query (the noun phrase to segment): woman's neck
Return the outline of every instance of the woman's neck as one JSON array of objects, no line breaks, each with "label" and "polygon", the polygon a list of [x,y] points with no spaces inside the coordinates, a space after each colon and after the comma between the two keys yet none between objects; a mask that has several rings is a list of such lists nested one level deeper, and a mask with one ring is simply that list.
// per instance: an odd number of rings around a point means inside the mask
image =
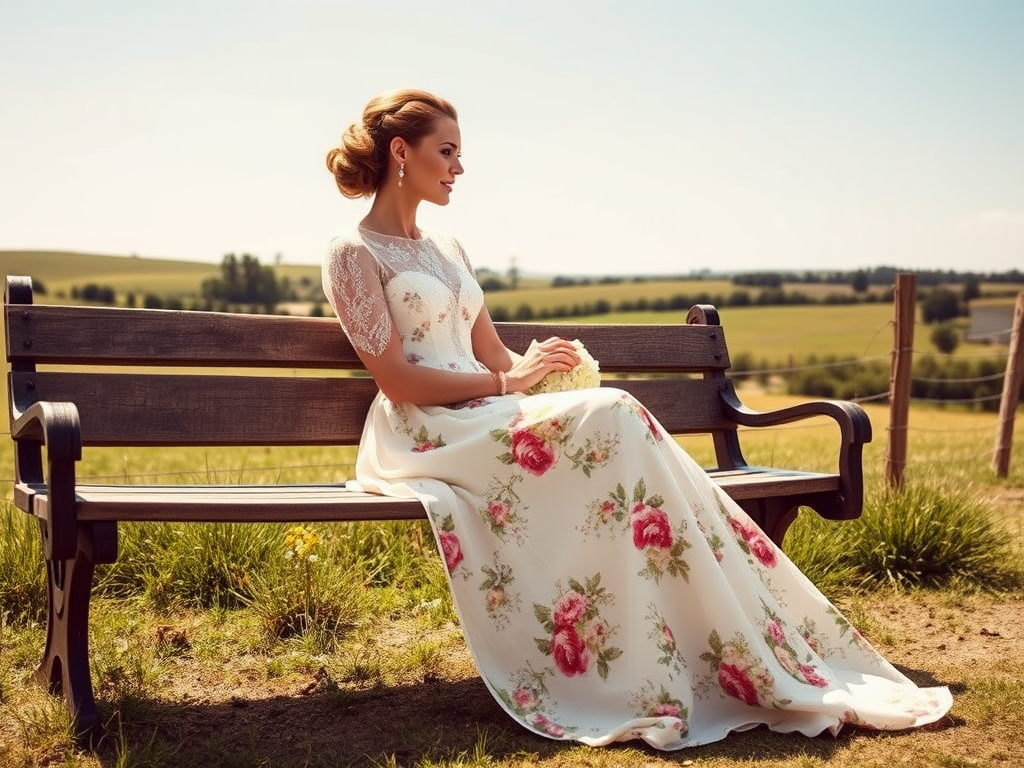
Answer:
[{"label": "woman's neck", "polygon": [[382,189],[375,196],[370,210],[361,222],[363,226],[375,232],[382,234],[411,239],[419,239],[420,233],[416,223],[416,213],[419,201],[412,202],[401,194],[399,189]]}]

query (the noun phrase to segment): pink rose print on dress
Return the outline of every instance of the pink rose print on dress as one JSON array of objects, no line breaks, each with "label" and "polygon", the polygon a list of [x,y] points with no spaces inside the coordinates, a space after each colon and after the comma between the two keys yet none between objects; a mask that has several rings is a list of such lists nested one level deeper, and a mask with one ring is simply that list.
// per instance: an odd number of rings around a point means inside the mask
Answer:
[{"label": "pink rose print on dress", "polygon": [[443,516],[433,516],[434,527],[437,532],[438,545],[448,572],[451,576],[459,575],[464,579],[470,576],[464,569],[458,569],[464,557],[460,541],[454,530],[454,523],[451,513]]},{"label": "pink rose print on dress", "polygon": [[614,407],[623,407],[635,415],[647,428],[645,435],[648,441],[652,443],[658,442],[663,439],[662,433],[653,417],[645,407],[631,395],[624,392],[620,399],[616,402]]},{"label": "pink rose print on dress", "polygon": [[765,641],[783,670],[798,682],[818,687],[829,687],[830,682],[818,672],[816,667],[811,663],[815,658],[807,648],[799,649],[789,642],[784,622],[762,598],[762,607],[766,617],[763,635]]},{"label": "pink rose print on dress", "polygon": [[594,470],[609,464],[618,452],[619,437],[611,435],[602,437],[599,433],[585,439],[583,446],[575,447],[575,450],[567,449],[566,456],[572,463],[574,469],[580,469],[587,478],[591,477]]},{"label": "pink rose print on dress", "polygon": [[614,535],[627,530],[632,538],[633,546],[645,555],[645,566],[638,574],[659,583],[664,574],[681,577],[688,581],[689,565],[682,555],[692,545],[683,535],[686,527],[685,521],[680,521],[676,531],[672,531],[669,517],[662,508],[664,501],[660,494],[648,494],[645,482],[642,477],[635,485],[631,496],[627,494],[621,483],[603,499],[595,499],[588,505],[586,521],[578,528],[586,534],[592,532],[599,536],[605,531],[611,531]]},{"label": "pink rose print on dress", "polygon": [[769,622],[766,629],[766,633],[771,642],[777,645],[782,644],[786,642],[784,631],[781,622],[778,618],[775,618]]},{"label": "pink rose print on dress", "polygon": [[752,652],[745,637],[738,631],[731,640],[722,642],[717,630],[712,630],[708,640],[710,651],[701,654],[701,659],[709,663],[711,670],[710,686],[718,689],[726,696],[734,698],[751,706],[772,707],[792,703],[788,700],[774,698],[775,679]]},{"label": "pink rose print on dress", "polygon": [[487,404],[489,400],[486,398],[474,398],[463,402],[454,404],[447,406],[453,410],[459,410],[467,408],[471,409],[478,408]]},{"label": "pink rose print on dress", "polygon": [[667,667],[669,680],[673,679],[675,675],[681,674],[686,667],[686,663],[677,647],[674,634],[653,602],[647,606],[645,617],[650,626],[648,637],[654,641],[660,654],[656,663]]},{"label": "pink rose print on dress", "polygon": [[505,446],[508,450],[498,455],[498,459],[503,463],[510,465],[517,465],[534,476],[542,476],[557,464],[561,448],[569,438],[568,431],[572,422],[571,418],[554,418],[527,423],[524,414],[517,414],[511,421],[508,428],[492,430],[490,434],[493,439]]},{"label": "pink rose print on dress", "polygon": [[568,677],[585,674],[588,670],[590,663],[590,656],[585,644],[573,626],[557,626],[551,641],[551,654],[556,666],[562,674]]},{"label": "pink rose print on dress", "polygon": [[559,738],[575,732],[576,728],[552,720],[548,712],[547,700],[549,693],[545,684],[545,678],[556,674],[550,667],[538,672],[528,665],[512,675],[512,690],[496,686],[493,688],[509,710],[525,724],[547,735]]},{"label": "pink rose print on dress", "polygon": [[435,437],[430,437],[428,433],[425,424],[416,433],[413,437],[414,444],[411,452],[421,453],[437,449],[447,445],[440,434]]},{"label": "pink rose print on dress", "polygon": [[697,525],[713,554],[717,562],[721,563],[724,557],[723,549],[725,542],[718,534],[713,532],[709,533],[706,528],[700,517],[696,518]]},{"label": "pink rose print on dress", "polygon": [[653,547],[661,549],[669,549],[672,545],[672,536],[668,518],[663,510],[645,505],[641,502],[636,502],[631,509],[631,523],[634,546],[638,549],[642,550],[648,547]]},{"label": "pink rose print on dress", "polygon": [[688,732],[688,709],[680,699],[672,697],[671,693],[660,682],[655,688],[655,683],[648,679],[641,688],[632,692],[628,699],[630,708],[636,717],[665,717],[679,720],[671,726],[683,736]]},{"label": "pink rose print on dress", "polygon": [[483,495],[483,506],[478,508],[482,519],[500,540],[505,541],[512,539],[521,544],[525,540],[526,522],[523,515],[526,509],[516,491],[516,486],[525,478],[519,474],[513,474],[505,481],[497,476],[492,476],[491,481]]},{"label": "pink rose print on dress", "polygon": [[531,721],[533,725],[540,729],[545,733],[551,736],[559,738],[565,735],[565,729],[560,725],[551,721],[543,714],[537,713],[532,716]]},{"label": "pink rose print on dress", "polygon": [[512,692],[512,697],[518,707],[526,711],[534,709],[538,704],[538,700],[536,695],[533,690],[526,688],[517,688]]},{"label": "pink rose print on dress", "polygon": [[757,692],[745,669],[732,664],[722,663],[718,669],[718,680],[722,689],[727,695],[740,700],[751,706],[756,706],[758,702]]},{"label": "pink rose print on dress", "polygon": [[552,607],[534,603],[534,614],[548,635],[535,639],[538,649],[544,654],[551,657],[558,671],[567,678],[587,674],[593,663],[602,679],[607,679],[610,663],[622,654],[621,649],[608,644],[615,632],[600,615],[600,607],[614,602],[614,598],[600,585],[600,573],[581,582],[570,578],[568,591],[557,585],[558,596]]},{"label": "pink rose print on dress", "polygon": [[512,590],[512,585],[515,580],[511,567],[499,560],[495,552],[493,565],[485,565],[481,567],[481,572],[485,577],[478,588],[484,593],[484,602],[486,610],[498,629],[503,629],[509,624],[512,614],[518,611],[520,600],[518,593]]},{"label": "pink rose print on dress", "polygon": [[410,335],[412,340],[418,342],[423,341],[431,327],[431,322],[428,320],[424,320],[418,327],[414,328]]},{"label": "pink rose print on dress", "polygon": [[547,472],[555,463],[557,459],[556,446],[545,441],[535,434],[527,430],[521,430],[513,433],[511,452],[516,463],[527,471],[536,476],[540,476]]},{"label": "pink rose print on dress", "polygon": [[439,536],[444,557],[447,569],[450,573],[454,572],[464,558],[459,540],[455,534],[447,531],[442,531]]},{"label": "pink rose print on dress", "polygon": [[734,517],[726,515],[727,522],[741,550],[752,555],[766,568],[774,568],[777,564],[776,547],[753,522],[746,523]]},{"label": "pink rose print on dress", "polygon": [[417,313],[422,313],[424,309],[424,304],[422,298],[417,292],[405,291],[402,300],[408,310]]},{"label": "pink rose print on dress", "polygon": [[509,505],[502,500],[495,500],[488,503],[486,508],[489,515],[495,525],[503,526],[508,522],[510,515]]},{"label": "pink rose print on dress", "polygon": [[817,687],[827,688],[830,684],[828,680],[819,674],[814,666],[806,664],[799,664],[799,673],[804,682]]},{"label": "pink rose print on dress", "polygon": [[757,536],[750,541],[750,549],[752,553],[761,564],[768,568],[774,568],[777,564],[777,560],[775,547],[766,536],[762,534]]},{"label": "pink rose print on dress", "polygon": [[811,651],[821,658],[828,658],[834,654],[834,650],[829,643],[828,640],[817,628],[816,622],[812,619],[808,617],[804,617],[803,621],[797,628],[798,632]]},{"label": "pink rose print on dress", "polygon": [[560,600],[555,605],[553,618],[556,626],[565,626],[574,625],[585,613],[589,605],[587,598],[582,594],[574,590],[570,590],[564,594]]}]

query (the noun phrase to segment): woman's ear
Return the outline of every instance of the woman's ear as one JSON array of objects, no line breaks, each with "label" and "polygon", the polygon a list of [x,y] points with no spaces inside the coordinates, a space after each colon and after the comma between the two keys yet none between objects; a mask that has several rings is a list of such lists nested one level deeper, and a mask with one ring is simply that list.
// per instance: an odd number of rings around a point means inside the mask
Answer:
[{"label": "woman's ear", "polygon": [[406,145],[405,141],[402,137],[396,136],[391,140],[390,147],[391,155],[395,162],[400,164],[406,162]]}]

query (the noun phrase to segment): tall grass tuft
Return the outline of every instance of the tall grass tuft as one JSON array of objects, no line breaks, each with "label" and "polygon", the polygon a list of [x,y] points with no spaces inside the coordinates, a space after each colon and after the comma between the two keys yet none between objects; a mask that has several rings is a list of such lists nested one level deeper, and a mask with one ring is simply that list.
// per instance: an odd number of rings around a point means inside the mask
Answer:
[{"label": "tall grass tuft", "polygon": [[47,608],[45,569],[39,529],[35,518],[16,509],[10,501],[4,501],[0,506],[0,616],[17,626],[45,620]]},{"label": "tall grass tuft", "polygon": [[128,523],[120,525],[119,560],[98,570],[97,592],[108,596],[123,597],[142,594],[155,607],[162,608],[174,605],[203,608],[216,607],[237,607],[250,596],[254,576],[262,571],[268,558],[280,547],[281,532],[278,525],[247,523],[213,524],[191,523]]},{"label": "tall grass tuft", "polygon": [[888,585],[899,589],[921,587],[955,587],[999,590],[1024,585],[1024,566],[1013,536],[997,521],[989,503],[970,488],[931,477],[907,482],[900,491],[878,483],[867,490],[863,515],[856,520],[834,523],[803,512],[786,536],[785,551],[809,578],[827,594],[846,589]]},{"label": "tall grass tuft", "polygon": [[1008,530],[996,521],[989,504],[967,485],[954,485],[931,476],[924,481],[907,482],[900,491],[886,487],[868,494],[863,515],[858,522],[852,557],[862,572],[864,584],[888,584],[898,588],[917,587],[967,586],[991,589],[1004,589],[1022,583],[1021,557]]},{"label": "tall grass tuft", "polygon": [[798,518],[787,533],[784,544],[785,551],[807,578],[826,594],[832,595],[849,589],[861,580],[861,570],[850,555],[858,529],[850,522],[825,520],[811,510],[802,510]]},{"label": "tall grass tuft", "polygon": [[364,561],[338,544],[339,537],[326,536],[313,526],[299,525],[288,528],[276,550],[269,553],[263,569],[252,576],[249,598],[243,598],[258,617],[264,629],[272,639],[302,636],[327,649],[331,648],[348,629],[356,625],[369,612],[372,599],[371,591],[367,589],[367,569]]}]

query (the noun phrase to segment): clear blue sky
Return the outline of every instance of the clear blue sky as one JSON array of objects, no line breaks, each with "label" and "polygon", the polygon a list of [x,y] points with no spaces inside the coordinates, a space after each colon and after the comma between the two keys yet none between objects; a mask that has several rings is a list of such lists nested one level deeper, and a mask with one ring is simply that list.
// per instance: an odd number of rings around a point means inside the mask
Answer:
[{"label": "clear blue sky", "polygon": [[458,234],[476,266],[505,270],[513,258],[523,271],[570,274],[891,266],[996,271],[1024,267],[1024,3],[1020,0],[587,0],[382,2],[337,0],[0,1],[0,249],[61,249],[218,262],[229,250],[293,264],[318,262],[330,236],[358,222],[369,203],[341,198],[323,164],[323,156],[374,93],[397,87],[426,87],[453,101],[460,113],[466,170],[446,208],[423,207],[420,224]]}]

